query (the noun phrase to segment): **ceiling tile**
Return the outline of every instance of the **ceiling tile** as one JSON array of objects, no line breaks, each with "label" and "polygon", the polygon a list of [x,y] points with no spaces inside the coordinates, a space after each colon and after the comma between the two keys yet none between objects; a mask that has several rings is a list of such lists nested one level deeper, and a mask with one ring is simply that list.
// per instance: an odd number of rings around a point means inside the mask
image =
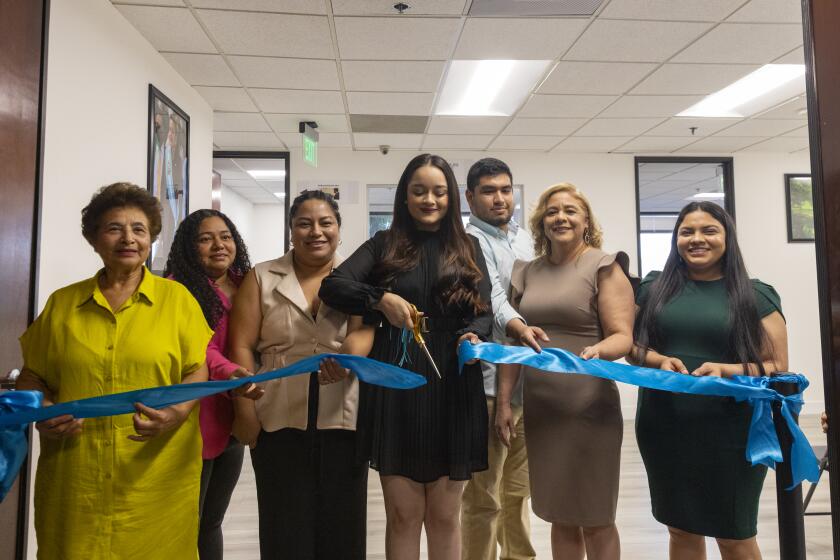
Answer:
[{"label": "ceiling tile", "polygon": [[485,150],[494,137],[493,135],[426,135],[421,149],[428,150],[468,149],[471,150]]},{"label": "ceiling tile", "polygon": [[319,133],[319,147],[330,148],[347,148],[351,147],[351,143],[350,134],[346,133]]},{"label": "ceiling tile", "polygon": [[528,136],[504,135],[497,138],[490,147],[490,149],[499,150],[540,150],[544,151],[550,149],[563,139],[561,136],[554,137],[548,136]]},{"label": "ceiling tile", "polygon": [[357,91],[432,92],[437,90],[445,65],[444,61],[342,61],[341,65],[346,91]]},{"label": "ceiling tile", "polygon": [[759,65],[689,64],[664,64],[629,93],[634,94],[684,94],[707,95],[717,91],[729,85],[760,67]]},{"label": "ceiling tile", "polygon": [[394,149],[419,149],[423,138],[422,134],[384,134],[362,133],[355,133],[353,137],[356,148],[376,148],[381,145],[387,145]]},{"label": "ceiling tile", "polygon": [[340,90],[336,63],[332,60],[322,60],[241,56],[232,56],[227,57],[245,87],[310,89],[317,90]]},{"label": "ceiling tile", "polygon": [[309,112],[318,113],[344,113],[344,106],[341,93],[336,91],[293,90],[259,89],[249,89],[261,111],[269,113],[305,113]]},{"label": "ceiling tile", "polygon": [[282,147],[281,142],[273,132],[214,132],[214,143],[225,148],[245,147],[254,148],[258,147],[273,148],[277,148]]},{"label": "ceiling tile", "polygon": [[739,150],[745,147],[762,141],[765,138],[759,137],[731,137],[713,136],[704,138],[692,144],[686,146],[678,151],[682,153],[713,153],[728,154]]},{"label": "ceiling tile", "polygon": [[240,86],[239,82],[224,60],[222,56],[210,54],[166,53],[161,54],[190,85],[219,86]]},{"label": "ceiling tile", "polygon": [[265,117],[272,129],[279,133],[298,133],[299,129],[299,122],[304,121],[313,121],[317,123],[319,133],[323,132],[328,133],[339,133],[348,131],[347,124],[347,120],[345,114],[309,114],[305,113],[297,114],[272,114],[266,113]]},{"label": "ceiling tile", "polygon": [[597,19],[563,58],[567,60],[590,61],[613,61],[662,62],[666,60],[710,28],[711,24],[703,23],[648,21],[602,20]]},{"label": "ceiling tile", "polygon": [[599,16],[603,18],[649,20],[690,21],[707,21],[716,22],[725,18],[742,4],[744,0],[704,0],[700,2],[693,0],[612,0]]},{"label": "ceiling tile", "polygon": [[355,114],[402,115],[429,115],[434,97],[434,93],[362,92],[347,92],[347,98],[350,113]]},{"label": "ceiling tile", "polygon": [[807,121],[807,101],[805,95],[789,101],[788,101],[761,114],[755,117],[759,119],[789,119],[803,121]]},{"label": "ceiling tile", "polygon": [[806,138],[810,137],[809,136],[809,129],[808,124],[804,126],[800,127],[785,133],[781,136],[785,137]]},{"label": "ceiling tile", "polygon": [[451,18],[335,17],[335,26],[341,59],[384,60],[447,60],[460,26],[460,18]]},{"label": "ceiling tile", "polygon": [[614,151],[629,153],[658,152],[669,153],[682,147],[691,142],[691,139],[672,137],[661,137],[643,136],[632,140]]},{"label": "ceiling tile", "polygon": [[770,139],[748,147],[742,151],[759,152],[781,152],[790,153],[809,147],[809,142],[808,138],[780,137]]},{"label": "ceiling tile", "polygon": [[802,7],[801,2],[789,0],[752,0],[726,20],[731,21],[757,23],[795,23],[801,25],[802,17]]},{"label": "ceiling tile", "polygon": [[225,54],[272,56],[304,58],[333,58],[332,40],[327,18],[323,16],[295,15],[254,12],[207,10],[197,10],[198,14]]},{"label": "ceiling tile", "polygon": [[567,138],[551,151],[552,153],[561,152],[596,153],[604,153],[609,152],[621,145],[632,139],[632,137],[580,137],[576,136]]},{"label": "ceiling tile", "polygon": [[773,61],[773,63],[780,64],[805,64],[804,55],[804,51],[803,47],[799,47],[788,53]]},{"label": "ceiling tile", "polygon": [[159,51],[168,51],[202,53],[217,53],[216,48],[187,8],[156,7],[129,5],[117,5],[116,7],[131,24]]},{"label": "ceiling tile", "polygon": [[592,120],[575,133],[581,136],[635,136],[641,134],[662,122],[663,119],[653,118],[640,118],[636,119],[628,118],[600,118]]},{"label": "ceiling tile", "polygon": [[720,25],[674,57],[673,62],[720,63],[741,63],[766,64],[802,44],[802,26],[793,24],[745,24],[725,23]]},{"label": "ceiling tile", "polygon": [[215,111],[238,112],[257,112],[258,110],[243,88],[224,87],[211,87],[195,86],[194,88],[208,103]]},{"label": "ceiling tile", "polygon": [[648,96],[623,96],[599,115],[599,117],[630,117],[634,118],[645,117],[670,117],[678,114],[701,100],[703,96],[663,96],[652,95]]},{"label": "ceiling tile", "polygon": [[543,94],[622,94],[626,92],[649,73],[656,68],[656,64],[650,63],[578,62],[560,61],[548,77],[541,85],[537,91]]},{"label": "ceiling tile", "polygon": [[519,112],[517,116],[524,117],[582,117],[586,118],[593,117],[618,98],[614,96],[584,95],[533,95]]},{"label": "ceiling tile", "polygon": [[792,131],[800,126],[799,122],[791,120],[761,119],[745,120],[731,127],[721,131],[716,134],[718,136],[738,136],[742,137],[759,136],[769,137]]},{"label": "ceiling tile", "polygon": [[[334,15],[359,15],[392,16],[397,15],[394,5],[394,0],[331,0]],[[462,15],[468,0],[413,0],[404,14],[409,16],[416,15]]]},{"label": "ceiling tile", "polygon": [[562,136],[568,136],[588,121],[584,118],[522,118],[520,117],[513,120],[503,132],[507,135],[539,135]]},{"label": "ceiling tile", "polygon": [[261,113],[237,113],[215,112],[213,128],[216,131],[257,132],[268,132],[271,130]]},{"label": "ceiling tile", "polygon": [[500,132],[509,121],[508,117],[446,116],[435,116],[431,118],[428,128],[428,134],[490,134],[494,135]]},{"label": "ceiling tile", "polygon": [[[184,6],[183,0],[143,0],[143,5],[166,6]],[[112,0],[112,4],[118,5],[121,4],[137,4],[137,2],[131,1],[116,0]]]},{"label": "ceiling tile", "polygon": [[[647,132],[646,135],[664,137],[703,137],[714,134],[718,131],[741,121],[743,119],[731,118],[696,118],[676,117],[668,120]],[[691,127],[697,127],[692,134]]]},{"label": "ceiling tile", "polygon": [[286,146],[290,149],[296,148],[300,148],[302,144],[300,134],[287,133],[285,134],[279,134],[280,138]]},{"label": "ceiling tile", "polygon": [[235,0],[235,3],[231,0],[191,0],[191,5],[195,8],[216,8],[227,9],[234,8],[238,10],[243,10],[265,12],[277,12],[295,14],[325,14],[325,7],[323,2],[310,0]]},{"label": "ceiling tile", "polygon": [[569,48],[589,21],[582,18],[560,19],[549,19],[525,18],[521,19],[499,18],[469,18],[465,25],[453,58],[458,59],[505,59],[528,60],[552,60],[558,58]]}]

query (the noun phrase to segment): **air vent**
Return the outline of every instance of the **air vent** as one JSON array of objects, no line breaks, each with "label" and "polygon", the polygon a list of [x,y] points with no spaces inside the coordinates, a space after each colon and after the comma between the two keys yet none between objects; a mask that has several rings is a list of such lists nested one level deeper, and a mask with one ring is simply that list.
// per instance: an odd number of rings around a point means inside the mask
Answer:
[{"label": "air vent", "polygon": [[518,17],[535,16],[591,16],[605,0],[473,0],[469,12],[470,16]]},{"label": "air vent", "polygon": [[379,115],[351,114],[350,119],[352,132],[357,133],[424,133],[426,128],[428,117],[426,116]]}]

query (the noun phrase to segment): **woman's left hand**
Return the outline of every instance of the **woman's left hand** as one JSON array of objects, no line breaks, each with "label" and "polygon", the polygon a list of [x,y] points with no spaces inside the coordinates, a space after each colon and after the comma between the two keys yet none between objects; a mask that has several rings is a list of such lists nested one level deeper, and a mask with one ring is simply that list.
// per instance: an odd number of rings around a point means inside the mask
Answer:
[{"label": "woman's left hand", "polygon": [[350,370],[342,367],[340,365],[334,358],[327,358],[321,361],[321,368],[318,373],[318,383],[322,385],[326,385],[338,382],[343,380],[350,374]]},{"label": "woman's left hand", "polygon": [[[467,332],[462,335],[458,340],[457,345],[459,348],[463,341],[467,341],[474,345],[481,343],[481,339],[476,334],[471,332]],[[476,358],[465,363],[467,365],[475,364],[478,360]]]},{"label": "woman's left hand", "polygon": [[600,359],[600,351],[597,345],[588,346],[583,349],[580,354],[580,357],[585,360],[596,359]]},{"label": "woman's left hand", "polygon": [[720,377],[724,377],[721,364],[709,362],[706,362],[696,369],[690,373],[691,375],[701,377],[701,376]]},{"label": "woman's left hand", "polygon": [[135,403],[135,407],[136,411],[133,417],[133,422],[136,435],[129,435],[128,438],[134,441],[142,442],[147,441],[161,434],[174,429],[184,422],[188,414],[184,414],[176,405],[160,409],[154,409],[146,406],[141,403]]}]

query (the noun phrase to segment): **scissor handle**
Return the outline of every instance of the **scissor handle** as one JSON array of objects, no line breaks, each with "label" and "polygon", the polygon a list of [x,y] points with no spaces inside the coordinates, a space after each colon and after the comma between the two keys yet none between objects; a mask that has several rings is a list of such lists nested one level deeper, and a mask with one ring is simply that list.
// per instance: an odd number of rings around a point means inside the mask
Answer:
[{"label": "scissor handle", "polygon": [[419,344],[425,344],[425,341],[422,335],[422,315],[414,304],[410,304],[411,310],[411,315],[413,323],[413,334],[415,341]]}]

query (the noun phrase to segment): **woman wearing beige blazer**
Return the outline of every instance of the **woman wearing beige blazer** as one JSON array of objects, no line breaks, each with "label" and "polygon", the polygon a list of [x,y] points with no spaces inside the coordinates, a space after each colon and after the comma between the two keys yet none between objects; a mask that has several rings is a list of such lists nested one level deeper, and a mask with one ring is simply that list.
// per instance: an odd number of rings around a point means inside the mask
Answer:
[{"label": "woman wearing beige blazer", "polygon": [[[335,375],[338,366],[333,362],[323,365],[322,383],[340,378],[339,382],[319,384],[319,375],[308,374],[267,382],[264,396],[255,407],[253,401],[235,398],[236,416],[233,431],[238,439],[251,445],[251,456],[256,477],[262,559],[365,559],[367,465],[357,460],[355,433],[359,385],[354,375]],[[317,295],[323,278],[341,261],[335,253],[339,240],[340,213],[333,198],[319,191],[308,191],[296,198],[289,211],[293,249],[280,258],[256,265],[243,281],[232,308],[229,340],[231,359],[252,371],[264,372],[283,367],[313,354],[342,352],[367,355],[373,340],[373,328],[361,326],[361,318],[346,315],[320,303]]]}]

